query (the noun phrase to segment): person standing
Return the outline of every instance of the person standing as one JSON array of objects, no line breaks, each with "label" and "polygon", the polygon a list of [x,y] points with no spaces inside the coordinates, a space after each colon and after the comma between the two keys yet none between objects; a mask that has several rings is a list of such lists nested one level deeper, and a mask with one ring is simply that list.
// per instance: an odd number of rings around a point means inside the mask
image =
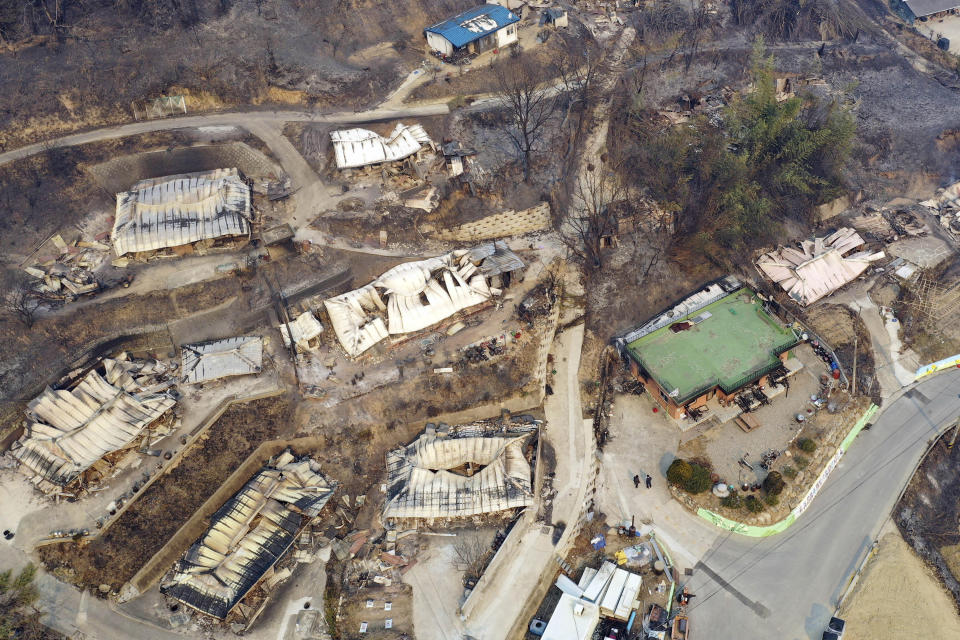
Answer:
[{"label": "person standing", "polygon": [[648,474],[647,473],[645,480],[645,484],[647,489],[650,489],[652,486],[652,477]]},{"label": "person standing", "polygon": [[633,479],[634,485],[635,483],[635,488],[639,488],[640,480],[640,479],[639,475],[634,475]]}]

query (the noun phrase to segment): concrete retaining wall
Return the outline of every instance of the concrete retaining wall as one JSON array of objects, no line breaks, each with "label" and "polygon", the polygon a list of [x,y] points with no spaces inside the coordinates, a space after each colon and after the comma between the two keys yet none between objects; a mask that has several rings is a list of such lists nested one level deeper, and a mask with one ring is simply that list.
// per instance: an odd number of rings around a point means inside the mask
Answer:
[{"label": "concrete retaining wall", "polygon": [[551,224],[550,209],[549,203],[543,202],[536,206],[522,211],[509,210],[452,228],[438,231],[435,236],[442,240],[461,242],[471,242],[511,236],[517,236],[550,228]]}]

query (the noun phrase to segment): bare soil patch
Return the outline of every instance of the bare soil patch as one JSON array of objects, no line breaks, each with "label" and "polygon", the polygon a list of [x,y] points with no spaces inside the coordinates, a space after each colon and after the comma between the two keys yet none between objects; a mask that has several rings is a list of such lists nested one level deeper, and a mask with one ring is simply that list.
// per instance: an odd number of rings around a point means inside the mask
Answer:
[{"label": "bare soil patch", "polygon": [[842,607],[839,615],[847,621],[845,640],[873,640],[878,638],[917,637],[943,638],[960,637],[960,621],[953,602],[933,573],[905,542],[898,532],[892,531],[882,537],[877,555],[870,563],[852,597]]},{"label": "bare soil patch", "polygon": [[110,584],[116,591],[139,570],[193,514],[203,503],[263,441],[285,436],[292,431],[292,406],[290,397],[279,396],[242,404],[233,405],[194,443],[178,465],[152,484],[120,517],[103,536],[89,543],[68,542],[39,548],[39,555],[44,564],[58,575],[78,585],[95,588],[102,584]]}]

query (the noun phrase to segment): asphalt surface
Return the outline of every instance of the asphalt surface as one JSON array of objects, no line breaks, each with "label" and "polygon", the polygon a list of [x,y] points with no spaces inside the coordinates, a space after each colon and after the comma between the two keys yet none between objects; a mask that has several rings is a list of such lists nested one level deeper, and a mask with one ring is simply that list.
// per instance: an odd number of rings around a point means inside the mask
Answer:
[{"label": "asphalt surface", "polygon": [[871,428],[861,433],[841,461],[809,509],[782,535],[757,540],[736,535],[722,535],[697,565],[689,585],[695,596],[689,608],[693,635],[714,640],[741,640],[746,637],[784,640],[819,639],[851,576],[886,520],[930,440],[960,414],[960,370],[954,369],[922,382],[890,404]]}]

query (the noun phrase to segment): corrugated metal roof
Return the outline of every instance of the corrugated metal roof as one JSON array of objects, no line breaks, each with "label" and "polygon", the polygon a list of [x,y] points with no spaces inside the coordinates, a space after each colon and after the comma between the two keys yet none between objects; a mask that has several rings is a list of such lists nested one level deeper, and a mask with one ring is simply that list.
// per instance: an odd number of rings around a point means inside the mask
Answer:
[{"label": "corrugated metal roof", "polygon": [[[388,480],[387,497],[384,509],[384,517],[403,518],[445,518],[469,516],[526,506],[533,503],[530,466],[522,453],[529,435],[482,435],[462,437],[441,437],[425,434],[406,447],[387,453]],[[447,471],[469,463],[484,467],[470,477]]]},{"label": "corrugated metal roof", "polygon": [[182,365],[181,374],[185,383],[193,384],[230,376],[259,373],[262,366],[262,353],[263,349],[262,338],[258,336],[245,336],[225,339],[206,343],[183,345],[181,353]]},{"label": "corrugated metal roof", "polygon": [[485,4],[471,9],[449,19],[425,29],[425,31],[441,35],[455,47],[461,47],[480,39],[508,25],[519,22],[520,18],[505,7],[498,5]]},{"label": "corrugated metal roof", "polygon": [[146,180],[136,184],[130,191],[117,194],[116,215],[111,237],[117,255],[178,246],[206,239],[249,234],[252,216],[250,190],[240,177],[237,169],[219,169],[209,172]]},{"label": "corrugated metal roof", "polygon": [[161,586],[162,592],[206,614],[222,619],[290,548],[304,524],[318,515],[338,486],[320,473],[317,465],[307,458],[296,460],[288,449],[273,463],[263,468],[212,515],[210,529],[183,555]]},{"label": "corrugated metal roof", "polygon": [[[135,395],[125,390],[122,385],[130,382],[129,376],[123,376],[116,387],[95,371],[90,371],[73,390],[54,390],[49,388],[27,405],[32,419],[25,433],[12,453],[37,482],[47,482],[60,486],[68,485],[95,462],[107,454],[122,449],[135,440],[145,428],[173,406],[176,402],[166,394],[139,393]],[[108,368],[107,377],[115,377]]]},{"label": "corrugated metal roof", "polygon": [[960,1],[956,0],[904,0],[912,13],[918,18],[933,14],[951,10],[951,9],[960,8]]}]

